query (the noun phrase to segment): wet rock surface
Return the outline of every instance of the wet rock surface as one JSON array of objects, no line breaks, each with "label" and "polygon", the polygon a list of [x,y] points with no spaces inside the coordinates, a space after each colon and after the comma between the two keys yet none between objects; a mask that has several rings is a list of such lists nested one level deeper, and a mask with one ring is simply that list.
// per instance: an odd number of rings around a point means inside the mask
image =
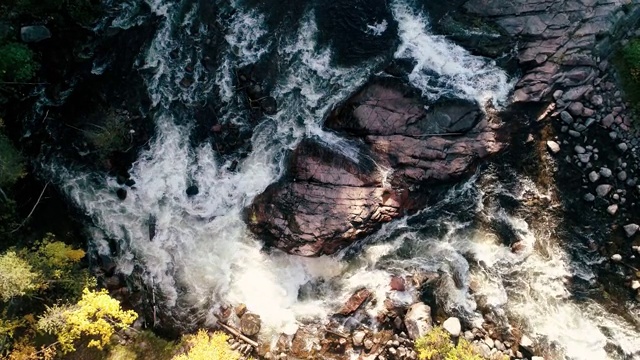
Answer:
[{"label": "wet rock surface", "polygon": [[470,173],[479,160],[500,151],[505,145],[498,135],[499,123],[490,110],[487,116],[473,103],[457,100],[443,100],[433,104],[427,104],[411,93],[411,89],[397,82],[374,81],[365,87],[330,115],[324,126],[337,132],[351,144],[345,148],[325,145],[313,139],[305,139],[292,154],[287,175],[258,196],[247,210],[247,218],[251,230],[271,240],[276,247],[291,253],[306,256],[331,254],[378,229],[382,224],[422,208],[430,195],[429,186],[436,186],[458,179]]}]

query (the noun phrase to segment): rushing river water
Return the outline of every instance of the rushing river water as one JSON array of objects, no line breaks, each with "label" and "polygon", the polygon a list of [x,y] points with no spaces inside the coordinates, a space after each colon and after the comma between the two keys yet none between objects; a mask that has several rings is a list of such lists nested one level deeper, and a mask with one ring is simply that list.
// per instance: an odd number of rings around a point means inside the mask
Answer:
[{"label": "rushing river water", "polygon": [[[142,268],[146,283],[154,287],[162,300],[162,309],[187,322],[187,315],[213,323],[213,315],[222,304],[244,303],[262,317],[268,333],[294,332],[300,320],[324,319],[338,309],[354,290],[366,285],[382,301],[387,295],[390,274],[404,274],[419,269],[444,274],[437,294],[445,309],[471,323],[483,320],[478,307],[488,310],[503,324],[518,324],[524,332],[544,345],[549,353],[573,359],[640,358],[640,336],[636,324],[611,313],[593,300],[573,298],[567,280],[598,281],[590,266],[606,260],[595,255],[576,258],[568,254],[553,214],[532,219],[523,204],[517,212],[503,207],[497,198],[506,197],[521,204],[532,198],[553,204],[551,191],[522,175],[500,176],[510,168],[486,168],[467,181],[450,190],[445,200],[408,218],[390,223],[355,248],[334,256],[309,259],[288,255],[278,251],[263,252],[261,242],[249,232],[241,216],[242,209],[282,174],[284,155],[305,136],[315,136],[346,153],[356,150],[320,126],[327,112],[368,80],[388,58],[385,47],[397,46],[389,55],[414,63],[408,79],[429,99],[451,96],[506,106],[513,81],[490,60],[477,57],[440,36],[430,34],[426,15],[406,1],[338,1],[332,11],[344,9],[350,33],[333,42],[325,40],[332,35],[325,3],[303,2],[287,8],[275,3],[259,6],[246,3],[217,4],[218,14],[214,20],[203,15],[203,1],[133,0],[114,1],[115,15],[104,20],[100,27],[126,28],[159,18],[158,28],[138,63],[152,101],[156,135],[129,171],[136,184],[123,202],[116,197],[117,180],[54,166],[60,186],[91,219],[89,227],[97,251],[109,252],[108,238],[119,241],[118,267],[125,275]],[[236,87],[235,69],[262,61],[271,62],[275,74],[271,94],[278,102],[278,114],[262,118],[251,137],[252,151],[230,172],[230,160],[217,155],[211,143],[194,144],[189,137],[196,125],[192,109],[206,102],[214,105],[221,123],[248,126],[250,114]],[[211,38],[216,40],[215,74],[210,72],[200,61]],[[501,227],[520,240],[521,250],[515,253],[501,240]],[[357,58],[342,62],[332,61],[352,45]],[[186,87],[180,84],[188,66],[195,81]],[[194,182],[201,192],[189,198],[184,190]],[[395,292],[395,301],[412,303],[412,296]],[[155,218],[155,235],[150,242],[149,217]],[[638,315],[638,310],[629,304],[620,304],[628,313]],[[95,64],[96,74],[108,71],[108,64]]]}]

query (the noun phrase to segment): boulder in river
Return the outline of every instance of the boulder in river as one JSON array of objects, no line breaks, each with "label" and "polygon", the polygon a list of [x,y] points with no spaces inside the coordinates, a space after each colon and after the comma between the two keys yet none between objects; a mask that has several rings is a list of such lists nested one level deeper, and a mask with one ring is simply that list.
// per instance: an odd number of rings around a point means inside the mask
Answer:
[{"label": "boulder in river", "polygon": [[260,316],[252,313],[245,313],[240,320],[240,328],[242,333],[247,336],[252,336],[258,334],[261,328],[261,321]]},{"label": "boulder in river", "polygon": [[43,40],[51,38],[51,34],[50,30],[46,27],[42,25],[36,25],[32,26],[23,26],[20,30],[20,34],[22,42],[30,43],[34,43],[39,42]]},{"label": "boulder in river", "polygon": [[382,224],[420,209],[425,205],[431,188],[459,179],[470,174],[479,160],[497,152],[505,146],[498,133],[500,125],[491,112],[483,113],[475,103],[461,100],[441,100],[428,106],[417,96],[411,94],[411,89],[401,85],[373,81],[330,115],[324,126],[349,139],[348,144],[329,147],[322,142],[311,138],[303,140],[291,154],[287,173],[281,180],[269,186],[246,210],[246,216],[250,229],[278,248],[293,254],[308,256],[331,254],[380,228]]},{"label": "boulder in river", "polygon": [[431,316],[431,308],[427,305],[421,302],[410,305],[404,321],[409,337],[414,340],[425,335],[433,328],[433,324]]}]

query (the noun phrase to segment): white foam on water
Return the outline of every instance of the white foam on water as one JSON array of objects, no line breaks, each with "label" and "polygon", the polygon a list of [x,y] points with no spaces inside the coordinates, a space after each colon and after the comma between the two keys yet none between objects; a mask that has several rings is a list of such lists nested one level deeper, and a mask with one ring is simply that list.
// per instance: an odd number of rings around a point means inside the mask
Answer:
[{"label": "white foam on water", "polygon": [[388,23],[386,19],[383,19],[380,23],[369,24],[368,23],[366,32],[372,35],[376,36],[380,36],[386,31],[388,27]]},{"label": "white foam on water", "polygon": [[402,0],[395,0],[391,6],[394,18],[398,23],[398,29],[401,43],[395,53],[396,58],[412,58],[416,63],[409,77],[410,83],[422,91],[424,95],[432,99],[436,99],[445,95],[476,101],[483,106],[488,100],[492,100],[496,106],[505,104],[514,82],[510,81],[506,72],[498,67],[493,60],[473,55],[463,48],[447,40],[444,36],[430,34],[428,20],[425,15],[413,9],[409,4]]}]

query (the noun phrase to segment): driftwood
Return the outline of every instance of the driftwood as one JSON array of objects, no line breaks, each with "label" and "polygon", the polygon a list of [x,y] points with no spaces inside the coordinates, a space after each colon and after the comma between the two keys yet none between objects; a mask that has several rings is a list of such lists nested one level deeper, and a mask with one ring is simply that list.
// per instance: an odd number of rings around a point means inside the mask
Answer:
[{"label": "driftwood", "polygon": [[337,331],[326,328],[325,329],[326,332],[334,335],[345,339],[349,339],[349,336],[345,334],[341,333]]},{"label": "driftwood", "polygon": [[241,331],[225,323],[219,318],[216,315],[217,319],[217,324],[219,325],[225,330],[240,339],[247,343],[255,348],[258,348],[259,344],[255,341],[247,337],[241,333]]},{"label": "driftwood", "polygon": [[13,229],[10,233],[13,233],[17,231],[23,226],[25,225],[25,224],[33,213],[40,202],[42,198],[42,197],[46,190],[50,182],[47,182],[44,187],[38,198],[36,203],[29,214],[27,216],[24,220],[17,228]]}]

